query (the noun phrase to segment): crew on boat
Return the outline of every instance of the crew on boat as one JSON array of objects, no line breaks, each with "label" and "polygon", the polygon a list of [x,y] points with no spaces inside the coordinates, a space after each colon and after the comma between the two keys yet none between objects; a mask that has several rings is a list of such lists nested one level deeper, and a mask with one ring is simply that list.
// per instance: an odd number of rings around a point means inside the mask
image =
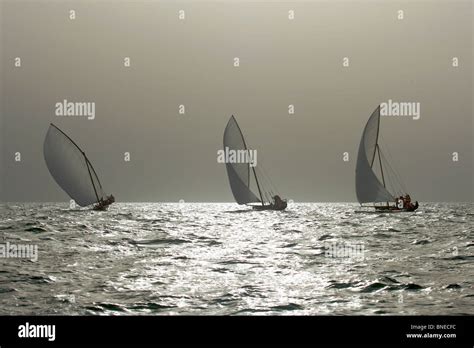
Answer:
[{"label": "crew on boat", "polygon": [[272,204],[274,208],[278,210],[282,210],[286,208],[287,204],[286,201],[282,200],[280,196],[279,195],[275,195],[273,198],[273,202]]},{"label": "crew on boat", "polygon": [[414,205],[411,201],[411,198],[409,194],[405,194],[405,196],[401,196],[396,200],[397,206],[400,209],[404,209],[409,211],[413,211],[417,209],[419,205],[417,200]]},{"label": "crew on boat", "polygon": [[115,198],[111,193],[110,197],[109,195],[105,201],[106,205],[109,205],[115,202]]},{"label": "crew on boat", "polygon": [[411,202],[411,198],[409,194],[406,194],[404,198],[404,208],[407,208],[411,206],[412,205]]},{"label": "crew on boat", "polygon": [[96,209],[103,209],[107,207],[109,205],[115,202],[115,198],[112,194],[105,199],[105,201],[102,197],[98,202]]}]

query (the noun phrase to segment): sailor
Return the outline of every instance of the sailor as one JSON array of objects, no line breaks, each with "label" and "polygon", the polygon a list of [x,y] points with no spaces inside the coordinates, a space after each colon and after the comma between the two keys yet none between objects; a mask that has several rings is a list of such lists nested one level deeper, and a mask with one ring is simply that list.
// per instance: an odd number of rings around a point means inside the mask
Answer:
[{"label": "sailor", "polygon": [[109,196],[105,199],[104,203],[105,205],[109,205],[110,203],[110,196]]},{"label": "sailor", "polygon": [[414,206],[411,202],[411,198],[409,194],[406,194],[405,199],[405,208],[408,209],[412,210],[414,207]]},{"label": "sailor", "polygon": [[273,198],[275,206],[276,205],[278,205],[281,201],[281,197],[280,199],[279,195],[275,195]]},{"label": "sailor", "polygon": [[275,208],[280,209],[285,207],[285,203],[278,194],[273,197],[274,202],[273,204]]},{"label": "sailor", "polygon": [[406,194],[405,199],[405,205],[408,207],[412,206],[411,205],[411,198],[409,194]]}]

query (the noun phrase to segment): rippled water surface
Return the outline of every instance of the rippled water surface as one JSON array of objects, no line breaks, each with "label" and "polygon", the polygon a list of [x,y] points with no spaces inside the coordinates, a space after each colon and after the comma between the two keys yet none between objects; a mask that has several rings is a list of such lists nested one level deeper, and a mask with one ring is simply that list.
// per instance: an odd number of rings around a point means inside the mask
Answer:
[{"label": "rippled water surface", "polygon": [[[293,204],[284,212],[255,212],[234,204],[114,204],[108,212],[73,210],[62,204],[7,204],[0,206],[0,243],[33,244],[38,245],[38,261],[0,257],[0,314],[92,314],[96,315],[159,314],[285,314],[308,315],[349,314],[474,314],[474,204],[424,204],[417,213],[379,214],[356,213],[357,204]],[[357,257],[332,257],[329,252],[334,245],[363,250]]]}]

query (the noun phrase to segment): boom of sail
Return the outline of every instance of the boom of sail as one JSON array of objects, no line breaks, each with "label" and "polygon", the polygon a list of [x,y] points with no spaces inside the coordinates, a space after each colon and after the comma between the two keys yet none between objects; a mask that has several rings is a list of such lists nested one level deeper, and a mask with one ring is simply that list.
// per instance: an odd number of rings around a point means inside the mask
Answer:
[{"label": "boom of sail", "polygon": [[380,106],[375,110],[371,115],[364,129],[360,143],[359,148],[356,169],[356,193],[359,203],[376,202],[393,202],[395,198],[387,189],[383,178],[383,170],[382,173],[382,184],[373,169],[377,153],[380,161],[380,168],[382,170],[380,149],[378,143],[380,124]]},{"label": "boom of sail", "polygon": [[51,124],[48,130],[43,146],[44,158],[49,171],[56,182],[79,206],[86,206],[101,202],[106,197],[98,177],[92,165],[86,155],[73,140],[57,127]]}]

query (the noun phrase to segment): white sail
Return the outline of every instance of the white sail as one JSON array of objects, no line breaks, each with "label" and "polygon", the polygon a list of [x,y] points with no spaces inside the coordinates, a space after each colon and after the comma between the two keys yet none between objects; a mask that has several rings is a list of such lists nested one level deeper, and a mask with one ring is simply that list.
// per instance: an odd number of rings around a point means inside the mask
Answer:
[{"label": "white sail", "polygon": [[[238,204],[244,204],[256,202],[261,202],[261,200],[251,191],[250,186],[252,171],[249,163],[226,163],[227,172],[232,192],[235,199]],[[223,141],[224,145],[224,149],[229,147],[229,150],[247,150],[247,147],[241,131],[233,115],[228,122],[224,132],[224,137]]]},{"label": "white sail", "polygon": [[373,113],[366,124],[359,147],[356,169],[356,192],[359,203],[376,202],[390,202],[394,201],[394,197],[384,186],[377,177],[372,168],[376,153],[378,140],[380,121],[380,105]]},{"label": "white sail", "polygon": [[44,159],[51,174],[57,183],[75,202],[81,206],[86,206],[98,202],[101,198],[105,197],[102,187],[95,171],[85,154],[69,137],[53,124],[51,124],[48,131],[43,145]]}]

